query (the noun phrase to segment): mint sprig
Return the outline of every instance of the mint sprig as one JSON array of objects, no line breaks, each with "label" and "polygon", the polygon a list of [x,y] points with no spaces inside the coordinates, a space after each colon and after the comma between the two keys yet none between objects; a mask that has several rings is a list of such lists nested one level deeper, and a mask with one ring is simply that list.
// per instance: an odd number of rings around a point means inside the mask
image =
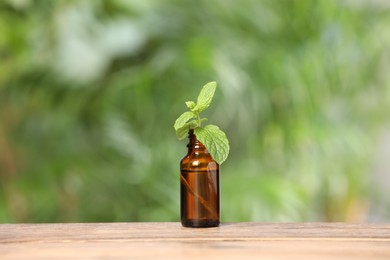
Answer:
[{"label": "mint sprig", "polygon": [[209,119],[200,117],[200,113],[209,107],[215,92],[217,85],[215,81],[213,81],[206,84],[202,89],[198,96],[196,104],[194,101],[190,101],[184,102],[190,111],[185,112],[179,116],[179,118],[175,121],[174,126],[178,139],[181,140],[185,138],[190,129],[193,129],[197,138],[206,148],[212,157],[218,164],[222,164],[226,159],[229,153],[229,143],[225,133],[216,126],[214,125],[207,125],[202,128],[202,123],[207,121]]}]

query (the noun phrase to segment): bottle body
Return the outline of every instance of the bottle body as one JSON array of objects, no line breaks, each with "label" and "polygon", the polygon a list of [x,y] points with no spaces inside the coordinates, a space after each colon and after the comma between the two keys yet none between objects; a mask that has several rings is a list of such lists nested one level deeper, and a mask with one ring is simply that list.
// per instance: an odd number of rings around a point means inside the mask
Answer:
[{"label": "bottle body", "polygon": [[180,166],[181,214],[181,222],[184,227],[214,227],[219,225],[220,221],[220,196],[219,173],[219,166],[211,157],[207,150],[202,143],[197,140],[191,129],[189,136],[188,153],[181,161]]}]

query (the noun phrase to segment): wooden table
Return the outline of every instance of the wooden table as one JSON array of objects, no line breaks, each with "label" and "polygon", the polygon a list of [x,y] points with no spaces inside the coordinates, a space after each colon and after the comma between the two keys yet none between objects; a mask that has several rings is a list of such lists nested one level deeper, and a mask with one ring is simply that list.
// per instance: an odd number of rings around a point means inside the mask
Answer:
[{"label": "wooden table", "polygon": [[184,228],[178,223],[95,223],[81,224],[0,224],[0,260],[15,259],[214,259],[330,259],[390,259],[390,224],[357,224],[335,223],[225,223],[217,228],[198,229]]}]

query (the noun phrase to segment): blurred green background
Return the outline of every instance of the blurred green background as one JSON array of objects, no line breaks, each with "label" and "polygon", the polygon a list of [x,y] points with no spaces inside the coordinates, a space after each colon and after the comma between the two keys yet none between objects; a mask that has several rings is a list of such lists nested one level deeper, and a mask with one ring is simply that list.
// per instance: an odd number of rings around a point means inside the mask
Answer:
[{"label": "blurred green background", "polygon": [[200,89],[207,81],[216,80],[219,85],[213,103],[204,116],[226,132],[231,144],[231,154],[221,168],[221,221],[390,221],[389,137],[390,75],[390,4],[386,1],[234,0],[141,0],[0,0],[0,223],[38,222],[171,221],[179,221],[179,161],[186,153],[186,141],[177,141],[173,127],[174,120],[186,109],[184,101],[195,99]]}]

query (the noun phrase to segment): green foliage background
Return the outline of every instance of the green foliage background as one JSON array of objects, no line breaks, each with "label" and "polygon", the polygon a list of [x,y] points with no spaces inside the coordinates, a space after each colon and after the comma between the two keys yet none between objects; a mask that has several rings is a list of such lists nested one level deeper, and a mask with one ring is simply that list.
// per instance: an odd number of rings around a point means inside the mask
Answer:
[{"label": "green foliage background", "polygon": [[194,1],[164,0],[123,1],[117,0],[68,0],[2,0],[0,8],[0,222],[179,221],[179,162],[186,152],[186,143],[177,141],[172,124],[185,108],[184,101],[194,99],[202,86],[213,79],[220,85],[206,117],[226,132],[231,144],[231,155],[221,168],[222,201],[222,221],[366,221],[371,205],[378,201],[370,176],[380,133],[389,121],[390,89],[389,58],[390,30],[390,7],[385,1],[233,0]]}]

